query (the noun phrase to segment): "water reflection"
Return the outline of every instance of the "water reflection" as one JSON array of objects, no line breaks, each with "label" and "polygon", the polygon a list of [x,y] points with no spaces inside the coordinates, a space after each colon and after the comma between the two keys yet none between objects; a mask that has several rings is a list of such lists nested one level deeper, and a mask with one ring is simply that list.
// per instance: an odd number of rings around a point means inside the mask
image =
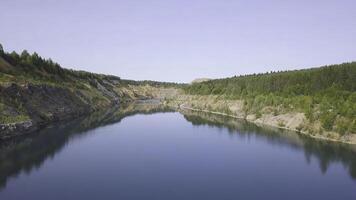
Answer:
[{"label": "water reflection", "polygon": [[[139,103],[127,105],[122,107],[94,113],[84,118],[79,119],[66,123],[61,123],[45,129],[34,134],[7,141],[0,142],[0,189],[4,188],[9,179],[23,172],[28,173],[39,168],[46,160],[54,157],[68,142],[74,138],[85,136],[89,130],[99,127],[120,122],[123,118],[137,114],[148,114],[160,112],[175,112],[170,109],[153,102],[154,103]],[[208,125],[206,126],[216,127],[227,130],[231,137],[248,138],[254,137],[264,141],[272,145],[284,146],[297,151],[304,151],[305,157],[307,162],[314,158],[318,160],[321,172],[326,173],[329,165],[336,162],[341,163],[347,168],[351,177],[356,180],[356,148],[352,145],[334,143],[312,139],[305,136],[286,131],[263,127],[259,127],[253,124],[227,117],[199,112],[187,111],[181,111],[186,120],[197,126]]]},{"label": "water reflection", "polygon": [[129,104],[103,111],[93,113],[89,116],[74,120],[70,122],[57,124],[25,137],[24,136],[1,142],[0,145],[0,189],[5,187],[8,179],[17,175],[22,172],[29,173],[33,170],[38,169],[42,164],[46,160],[54,157],[56,153],[60,151],[72,138],[83,136],[89,132],[86,131],[99,127],[120,122],[123,118],[137,114],[150,114],[160,112],[172,112],[174,111],[155,102],[145,103],[139,103]]},{"label": "water reflection", "polygon": [[352,145],[314,139],[304,135],[293,133],[295,132],[269,127],[261,127],[243,120],[237,120],[233,118],[225,116],[217,115],[201,112],[185,110],[179,111],[183,114],[186,120],[197,126],[202,125],[207,125],[212,127],[216,127],[228,129],[229,134],[234,137],[254,137],[265,140],[267,142],[274,145],[286,146],[300,151],[304,151],[306,162],[310,163],[312,158],[317,158],[321,172],[326,173],[330,164],[338,162],[342,163],[345,168],[347,168],[351,177],[356,181],[356,146]]}]

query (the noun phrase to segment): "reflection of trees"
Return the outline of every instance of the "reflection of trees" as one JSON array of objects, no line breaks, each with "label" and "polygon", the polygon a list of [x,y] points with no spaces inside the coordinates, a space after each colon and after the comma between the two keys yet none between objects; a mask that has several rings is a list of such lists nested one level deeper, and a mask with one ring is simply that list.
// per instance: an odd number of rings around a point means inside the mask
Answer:
[{"label": "reflection of trees", "polygon": [[306,161],[308,164],[313,156],[318,160],[321,172],[326,173],[329,165],[334,162],[341,162],[349,171],[350,176],[354,179],[356,179],[356,150],[355,145],[351,145],[315,139],[288,131],[265,127],[260,127],[248,122],[225,116],[193,111],[181,110],[182,113],[187,121],[191,122],[194,125],[205,125],[215,127],[223,128],[228,130],[229,134],[233,135],[236,137],[258,137],[274,145],[285,146],[298,150],[303,150],[305,155]]},{"label": "reflection of trees", "polygon": [[306,157],[314,156],[314,157],[318,158],[321,171],[324,173],[326,172],[329,165],[334,162],[341,162],[349,171],[350,176],[354,179],[356,179],[356,153],[354,149],[350,148],[350,145],[326,142],[327,141],[313,141],[304,137],[304,143],[303,147]]},{"label": "reflection of trees", "polygon": [[98,127],[120,122],[123,118],[134,115],[139,113],[144,114],[149,114],[159,112],[171,112],[173,111],[158,104],[148,104],[140,103],[126,105],[119,108],[115,108],[108,110],[93,113],[86,117],[75,120],[70,122],[57,124],[52,127],[49,127],[33,134],[12,139],[8,141],[4,141],[0,143],[0,188],[4,187],[10,177],[15,176],[22,172],[30,173],[33,169],[37,169],[49,158],[53,158],[56,153],[60,151],[71,138],[87,134],[85,131]]},{"label": "reflection of trees", "polygon": [[[35,169],[37,169],[49,158],[53,158],[64,146],[69,141],[75,137],[86,135],[87,131],[94,128],[120,122],[123,118],[137,114],[149,114],[159,112],[171,112],[172,110],[163,107],[157,104],[131,104],[120,108],[115,108],[108,110],[94,113],[86,117],[66,123],[61,123],[45,129],[34,134],[17,138],[0,143],[0,189],[5,186],[9,178],[24,172],[28,173]],[[232,137],[248,138],[253,137],[257,137],[273,145],[285,146],[299,151],[303,150],[305,155],[306,161],[309,162],[314,157],[318,160],[321,171],[325,173],[329,165],[334,162],[340,162],[348,169],[351,177],[356,180],[356,151],[353,146],[325,141],[317,140],[301,135],[286,131],[270,128],[263,128],[247,122],[229,117],[189,111],[181,111],[185,119],[195,125],[204,125],[227,130]]]}]

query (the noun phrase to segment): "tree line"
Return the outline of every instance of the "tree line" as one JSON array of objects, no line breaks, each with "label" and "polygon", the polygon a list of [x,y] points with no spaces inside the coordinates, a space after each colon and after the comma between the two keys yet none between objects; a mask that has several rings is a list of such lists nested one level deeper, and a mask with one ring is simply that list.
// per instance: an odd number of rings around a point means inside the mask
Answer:
[{"label": "tree line", "polygon": [[186,93],[194,95],[217,95],[227,99],[244,99],[246,111],[254,112],[258,114],[262,108],[268,106],[277,107],[281,107],[285,110],[296,110],[304,112],[307,118],[312,122],[318,120],[322,122],[322,127],[326,130],[335,130],[342,133],[349,132],[356,133],[356,62],[350,62],[336,65],[332,65],[309,69],[289,71],[265,73],[231,77],[222,79],[217,79],[199,83],[192,84],[184,88]]},{"label": "tree line", "polygon": [[103,85],[105,80],[115,81],[118,83],[128,85],[126,84],[137,85],[149,85],[163,87],[179,87],[185,84],[181,84],[168,82],[151,81],[147,80],[142,81],[138,81],[123,79],[117,76],[111,75],[100,74],[63,68],[59,64],[55,62],[50,59],[45,59],[40,56],[35,52],[31,54],[26,50],[24,50],[19,54],[13,50],[11,53],[5,52],[1,44],[0,45],[0,57],[1,57],[12,66],[11,69],[5,71],[0,68],[0,72],[20,76],[18,75],[25,76],[32,79],[54,81],[59,82],[63,81],[70,82],[75,82],[76,79],[81,79],[89,81],[97,80]]}]

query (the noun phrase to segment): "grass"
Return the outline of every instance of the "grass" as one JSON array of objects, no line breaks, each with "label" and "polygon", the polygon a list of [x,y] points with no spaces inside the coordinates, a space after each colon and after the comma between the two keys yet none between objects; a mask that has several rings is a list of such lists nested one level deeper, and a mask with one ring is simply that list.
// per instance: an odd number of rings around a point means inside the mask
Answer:
[{"label": "grass", "polygon": [[24,115],[8,116],[2,116],[4,115],[0,116],[0,124],[4,124],[15,123],[26,121],[30,119],[28,115]]}]

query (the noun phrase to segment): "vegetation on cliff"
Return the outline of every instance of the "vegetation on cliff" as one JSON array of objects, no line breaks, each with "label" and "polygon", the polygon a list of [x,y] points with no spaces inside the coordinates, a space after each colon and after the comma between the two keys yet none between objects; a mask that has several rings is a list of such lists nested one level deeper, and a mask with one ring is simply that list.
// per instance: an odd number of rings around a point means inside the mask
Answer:
[{"label": "vegetation on cliff", "polygon": [[0,124],[18,123],[25,121],[31,121],[34,123],[43,123],[73,117],[115,104],[137,99],[151,98],[154,88],[159,88],[180,87],[180,84],[151,81],[135,81],[122,79],[116,76],[92,73],[83,71],[78,71],[64,68],[50,59],[44,59],[36,53],[31,54],[25,50],[20,54],[13,52],[9,53],[4,51],[0,44]]},{"label": "vegetation on cliff", "polygon": [[[356,133],[356,62],[353,62],[310,69],[278,72],[273,72],[241,76],[237,76],[229,78],[212,80],[204,82],[192,84],[184,88],[185,92],[192,95],[213,95],[218,96],[222,99],[235,100],[243,100],[244,104],[244,111],[247,113],[254,113],[259,118],[266,107],[272,108],[267,110],[275,115],[285,112],[303,112],[311,124],[321,123],[321,129],[317,131],[335,131],[341,134],[350,133]],[[316,130],[311,128],[311,132]]]}]

